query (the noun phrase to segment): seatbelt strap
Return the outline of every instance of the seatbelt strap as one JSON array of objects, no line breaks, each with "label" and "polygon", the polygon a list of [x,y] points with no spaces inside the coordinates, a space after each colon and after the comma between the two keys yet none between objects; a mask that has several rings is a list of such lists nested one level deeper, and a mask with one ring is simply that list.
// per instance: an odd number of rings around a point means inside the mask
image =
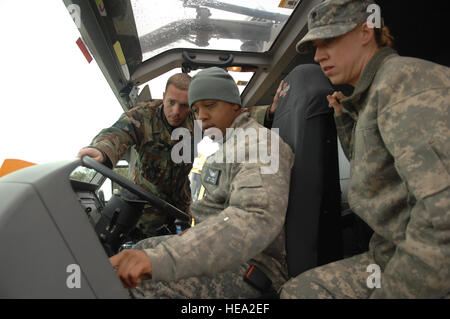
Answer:
[{"label": "seatbelt strap", "polygon": [[274,299],[279,297],[275,290],[272,286],[272,282],[270,278],[260,269],[256,265],[251,265],[246,273],[243,278],[243,280],[254,288],[258,290],[262,293],[261,299]]}]

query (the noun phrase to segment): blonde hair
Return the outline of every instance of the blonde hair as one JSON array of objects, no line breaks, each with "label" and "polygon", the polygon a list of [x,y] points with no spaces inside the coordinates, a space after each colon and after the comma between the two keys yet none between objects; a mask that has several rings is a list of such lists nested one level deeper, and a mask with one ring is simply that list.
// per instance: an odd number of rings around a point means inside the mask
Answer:
[{"label": "blonde hair", "polygon": [[388,47],[392,48],[394,44],[394,38],[391,34],[389,28],[386,26],[384,26],[380,28],[375,28],[375,39],[377,43],[377,44],[380,48],[384,47]]},{"label": "blonde hair", "polygon": [[180,90],[187,91],[189,87],[191,80],[191,76],[185,73],[178,73],[173,75],[168,79],[165,90],[167,91],[168,86],[171,84]]}]

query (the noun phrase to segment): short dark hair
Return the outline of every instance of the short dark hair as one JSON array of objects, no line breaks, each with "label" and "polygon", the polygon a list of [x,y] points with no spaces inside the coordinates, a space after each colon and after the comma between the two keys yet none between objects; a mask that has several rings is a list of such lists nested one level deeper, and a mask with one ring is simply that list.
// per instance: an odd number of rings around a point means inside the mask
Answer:
[{"label": "short dark hair", "polygon": [[168,79],[165,90],[167,90],[168,86],[171,84],[177,88],[177,89],[187,91],[189,87],[191,80],[191,76],[185,73],[178,73],[173,75]]}]

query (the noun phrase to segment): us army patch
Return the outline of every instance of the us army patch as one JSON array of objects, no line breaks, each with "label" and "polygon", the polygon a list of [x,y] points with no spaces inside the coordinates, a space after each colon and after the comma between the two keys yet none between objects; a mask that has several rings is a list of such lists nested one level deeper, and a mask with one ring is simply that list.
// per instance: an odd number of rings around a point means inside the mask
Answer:
[{"label": "us army patch", "polygon": [[205,183],[211,184],[213,185],[217,185],[218,183],[220,172],[221,171],[217,169],[207,168],[204,179]]}]

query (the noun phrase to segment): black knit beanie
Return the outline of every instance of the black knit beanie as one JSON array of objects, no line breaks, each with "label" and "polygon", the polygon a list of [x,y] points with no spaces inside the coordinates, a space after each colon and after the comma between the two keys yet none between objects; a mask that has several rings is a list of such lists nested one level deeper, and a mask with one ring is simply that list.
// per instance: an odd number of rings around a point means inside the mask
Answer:
[{"label": "black knit beanie", "polygon": [[223,101],[241,106],[241,102],[239,90],[233,78],[229,74],[228,72],[223,69],[216,67],[213,67],[202,70],[193,77],[189,86],[188,97],[190,108],[196,102],[202,100],[216,100]]}]

